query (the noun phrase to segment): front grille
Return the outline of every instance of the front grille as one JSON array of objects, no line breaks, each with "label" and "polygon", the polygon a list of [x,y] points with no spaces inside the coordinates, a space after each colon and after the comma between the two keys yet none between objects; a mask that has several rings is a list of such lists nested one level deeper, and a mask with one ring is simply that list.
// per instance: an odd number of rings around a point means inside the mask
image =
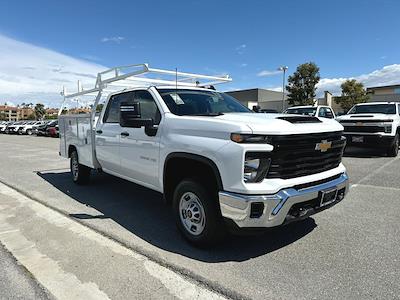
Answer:
[{"label": "front grille", "polygon": [[344,131],[347,132],[357,132],[368,133],[372,133],[385,132],[385,130],[383,126],[344,126]]},{"label": "front grille", "polygon": [[[312,134],[304,134],[281,136],[271,136],[271,144],[275,147],[271,154],[271,166],[265,178],[279,178],[286,179],[310,175],[326,171],[335,168],[340,164],[346,142],[346,140],[342,135],[342,131],[335,132]],[[316,150],[316,145],[326,140],[331,143],[331,148],[324,152],[320,150]]]}]

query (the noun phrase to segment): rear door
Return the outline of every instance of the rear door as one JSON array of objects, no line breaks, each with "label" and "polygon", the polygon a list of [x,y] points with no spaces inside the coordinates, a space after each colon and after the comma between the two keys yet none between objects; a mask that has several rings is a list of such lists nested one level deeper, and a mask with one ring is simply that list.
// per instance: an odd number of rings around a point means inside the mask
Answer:
[{"label": "rear door", "polygon": [[119,123],[119,107],[121,102],[125,102],[132,94],[132,92],[125,93],[111,96],[108,102],[104,115],[98,122],[96,129],[96,156],[100,164],[105,171],[116,174],[120,174],[120,150],[119,146],[121,130],[121,127]]},{"label": "rear door", "polygon": [[157,189],[159,185],[158,181],[160,137],[161,123],[161,116],[160,111],[153,97],[148,90],[136,90],[132,98],[129,99],[128,103],[136,102],[140,102],[141,114],[142,118],[152,118],[155,125],[151,133],[143,127],[139,128],[127,128],[121,127],[120,149],[121,165],[121,171],[123,176],[149,187]]}]

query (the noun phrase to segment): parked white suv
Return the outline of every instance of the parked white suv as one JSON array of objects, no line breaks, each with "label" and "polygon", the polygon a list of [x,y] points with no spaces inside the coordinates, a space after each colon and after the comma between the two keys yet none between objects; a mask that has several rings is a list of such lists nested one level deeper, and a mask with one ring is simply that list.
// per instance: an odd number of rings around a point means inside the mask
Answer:
[{"label": "parked white suv", "polygon": [[334,110],[330,107],[321,105],[317,106],[313,106],[309,105],[311,106],[296,106],[288,108],[284,113],[289,114],[305,115],[321,117],[326,118],[335,119],[336,117]]},{"label": "parked white suv", "polygon": [[45,122],[39,121],[32,121],[28,122],[20,127],[18,132],[19,134],[23,134],[32,135],[34,132],[34,127],[37,126],[41,125]]},{"label": "parked white suv", "polygon": [[382,149],[390,156],[397,156],[399,149],[400,121],[400,104],[393,102],[376,102],[374,103],[365,103],[356,105],[345,115],[338,117],[337,119],[344,127],[344,135],[346,136],[348,145],[363,147],[370,147]]},{"label": "parked white suv", "polygon": [[[218,240],[225,229],[264,228],[278,226],[302,219],[336,204],[343,199],[348,190],[348,176],[341,160],[346,141],[342,135],[343,128],[337,121],[307,116],[256,114],[228,95],[211,89],[177,84],[173,86],[155,86],[130,89],[110,94],[99,116],[95,118],[95,111],[90,115],[59,115],[60,141],[60,155],[70,159],[72,180],[80,185],[87,182],[92,169],[98,169],[160,192],[172,206],[178,228],[189,241],[196,244],[205,244]],[[80,92],[69,96],[74,98],[84,92]]]}]

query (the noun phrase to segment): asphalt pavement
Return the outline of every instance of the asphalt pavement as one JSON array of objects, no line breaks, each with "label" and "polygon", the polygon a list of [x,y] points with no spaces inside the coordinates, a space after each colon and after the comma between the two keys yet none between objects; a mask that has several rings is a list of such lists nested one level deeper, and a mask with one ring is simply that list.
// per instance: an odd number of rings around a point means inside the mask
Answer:
[{"label": "asphalt pavement", "polygon": [[40,285],[38,283],[26,269],[18,263],[14,257],[0,244],[0,299],[33,299],[42,300],[53,299],[53,297]]},{"label": "asphalt pavement", "polygon": [[[351,150],[343,160],[350,174],[351,188],[346,199],[337,205],[306,220],[273,230],[261,235],[246,237],[230,237],[222,244],[212,249],[204,250],[193,248],[182,239],[174,225],[172,215],[159,194],[126,181],[103,174],[95,174],[89,186],[76,186],[71,181],[68,168],[68,161],[58,156],[58,140],[49,138],[0,135],[0,181],[14,188],[38,202],[92,229],[96,232],[190,280],[215,292],[233,298],[272,299],[400,299],[399,261],[398,254],[400,247],[400,158],[382,157],[379,152]],[[91,281],[107,282],[101,274],[93,274]],[[120,281],[108,277],[109,283],[119,287]]]}]

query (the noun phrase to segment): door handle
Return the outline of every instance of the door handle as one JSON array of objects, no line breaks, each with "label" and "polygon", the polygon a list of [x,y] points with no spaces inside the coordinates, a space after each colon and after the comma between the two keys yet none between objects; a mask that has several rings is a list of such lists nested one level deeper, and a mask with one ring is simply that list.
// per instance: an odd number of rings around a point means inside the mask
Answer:
[{"label": "door handle", "polygon": [[104,132],[101,130],[97,130],[96,133],[98,134],[102,134]]},{"label": "door handle", "polygon": [[130,135],[129,134],[128,132],[122,132],[121,135],[122,136],[126,137]]}]

